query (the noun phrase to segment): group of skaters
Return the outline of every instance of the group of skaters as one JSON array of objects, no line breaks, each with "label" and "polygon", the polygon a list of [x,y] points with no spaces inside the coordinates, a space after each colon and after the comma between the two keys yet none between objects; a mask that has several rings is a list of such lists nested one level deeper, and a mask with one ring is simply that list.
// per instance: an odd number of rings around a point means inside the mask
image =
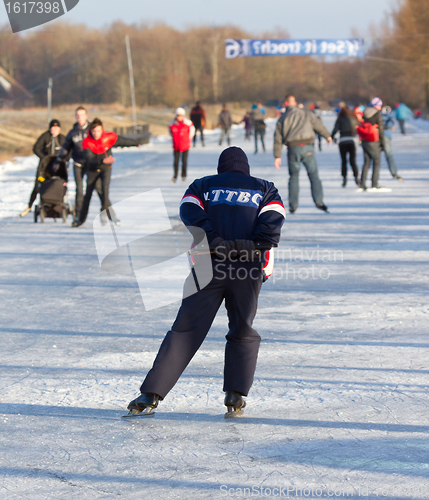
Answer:
[{"label": "group of skaters", "polygon": [[226,104],[223,105],[222,110],[219,115],[218,126],[221,130],[219,145],[222,145],[223,139],[226,136],[228,145],[230,145],[230,130],[233,124],[244,124],[245,136],[245,140],[251,140],[252,132],[254,137],[255,149],[254,153],[258,154],[258,138],[259,140],[263,151],[266,152],[264,139],[266,128],[265,118],[266,120],[266,111],[261,102],[252,105],[252,110],[246,113],[240,122],[233,122],[230,111],[227,108]]},{"label": "group of skaters", "polygon": [[[347,187],[347,157],[352,169],[356,184],[362,192],[367,190],[366,181],[369,169],[372,163],[372,190],[376,191],[385,189],[378,184],[382,151],[384,151],[392,177],[400,181],[404,179],[399,175],[392,153],[392,132],[395,126],[391,108],[384,105],[379,97],[374,97],[367,106],[359,106],[353,109],[347,107],[344,102],[340,103],[337,119],[331,134],[326,128],[319,113],[315,112],[314,108],[305,109],[303,105],[298,105],[294,96],[288,95],[285,100],[285,108],[276,125],[274,144],[275,167],[279,170],[281,163],[281,152],[283,144],[287,146],[287,153],[289,172],[289,210],[292,214],[297,210],[299,190],[299,170],[302,162],[307,171],[311,186],[311,193],[316,207],[325,211],[329,210],[323,202],[323,189],[318,173],[314,144],[317,136],[324,137],[330,145],[339,132],[339,147],[342,163],[341,173],[343,178],[342,186]],[[396,116],[401,128],[401,132],[405,135],[405,119],[414,114],[402,103],[396,105]],[[357,145],[360,141],[364,154],[364,163],[360,177],[356,161]]]},{"label": "group of skaters", "polygon": [[[347,107],[344,101],[340,103],[338,116],[332,134],[332,138],[339,132],[339,146],[342,163],[343,188],[347,183],[347,156],[351,167],[356,183],[362,190],[366,191],[366,180],[369,168],[372,162],[373,169],[372,178],[372,189],[383,189],[378,183],[381,161],[381,153],[384,151],[392,177],[400,181],[404,180],[399,175],[392,151],[392,132],[396,125],[389,106],[384,106],[380,98],[374,97],[368,106],[359,106],[353,109]],[[360,178],[356,160],[357,144],[359,140],[364,153],[364,163]],[[397,105],[397,117],[402,107],[408,109],[405,104]],[[405,125],[398,119],[402,130],[405,135]]]},{"label": "group of skaters", "polygon": [[[83,106],[79,106],[75,112],[76,123],[65,137],[61,132],[61,124],[56,118],[49,123],[49,130],[43,133],[34,145],[33,150],[40,160],[36,174],[35,184],[27,208],[20,213],[21,217],[26,216],[30,211],[44,182],[47,182],[47,177],[54,176],[61,171],[67,171],[67,167],[60,169],[71,157],[73,161],[73,169],[76,188],[73,227],[78,227],[84,223],[87,217],[91,199],[94,189],[100,198],[101,207],[100,211],[107,213],[107,217],[118,226],[120,222],[113,210],[109,198],[109,191],[112,168],[115,159],[112,154],[112,147],[124,147],[139,146],[139,141],[119,136],[113,132],[105,132],[102,121],[97,118],[89,123],[87,110]],[[86,190],[84,194],[84,179],[86,175]]]},{"label": "group of skaters", "polygon": [[[171,136],[174,156],[173,167],[173,175],[172,182],[176,184],[179,174],[179,167],[181,163],[181,177],[184,182],[187,176],[188,155],[192,145],[196,148],[197,140],[197,134],[199,133],[202,146],[205,146],[204,130],[206,126],[206,113],[198,100],[190,112],[190,119],[186,118],[186,110],[182,107],[178,107],[175,111],[175,116],[169,125],[169,132]],[[223,145],[224,139],[228,146],[231,144],[230,132],[233,124],[239,124],[244,123],[245,135],[245,140],[251,140],[252,133],[254,134],[255,150],[256,155],[258,152],[258,143],[260,142],[263,150],[265,153],[265,144],[264,140],[266,127],[265,120],[267,112],[260,101],[252,106],[251,111],[246,113],[241,122],[234,122],[230,112],[226,104],[223,104],[221,111],[218,116],[218,121],[217,126],[221,131],[219,142],[219,146]]]},{"label": "group of skaters", "polygon": [[[326,139],[329,144],[333,141],[339,144],[341,163],[342,186],[347,187],[347,163],[351,166],[356,185],[363,191],[367,190],[367,176],[372,163],[372,190],[381,190],[386,189],[379,185],[379,177],[382,150],[384,151],[392,177],[400,181],[404,179],[399,175],[392,151],[392,132],[396,125],[390,106],[384,106],[380,98],[374,97],[367,106],[358,106],[350,109],[343,101],[339,104],[337,120],[331,134],[325,127],[319,107],[313,104],[307,110],[302,104],[298,104],[293,95],[287,95],[280,110],[274,140],[275,168],[280,169],[282,145],[286,145],[289,171],[289,210],[292,214],[297,210],[299,197],[299,174],[301,162],[305,166],[310,181],[312,197],[317,208],[324,211],[329,211],[323,200],[323,188],[319,176],[315,152],[315,142],[322,149],[322,138]],[[185,109],[177,108],[175,118],[170,124],[174,153],[174,169],[173,182],[177,181],[179,161],[182,156],[182,179],[186,180],[188,154],[192,141],[196,147],[196,131],[200,130],[201,142],[204,147],[204,129],[206,121],[206,113],[198,101],[191,111],[189,121],[185,116]],[[258,139],[265,153],[266,110],[259,101],[237,124],[244,123],[245,139],[250,140],[253,131],[255,143],[255,153],[258,153]],[[230,145],[230,131],[234,122],[226,104],[224,104],[218,118],[218,126],[221,130],[219,145],[225,140]],[[396,108],[396,118],[400,126],[401,132],[405,134],[405,120],[415,114],[403,103],[397,103]],[[360,176],[356,160],[357,148],[360,143],[364,154],[364,162]]]},{"label": "group of skaters", "polygon": [[[323,187],[319,177],[314,144],[318,140],[320,150],[322,137],[331,143],[339,132],[339,147],[341,158],[342,187],[347,185],[347,163],[350,163],[355,181],[361,190],[367,190],[366,182],[369,169],[372,162],[372,190],[383,189],[378,183],[382,151],[384,151],[392,177],[402,181],[393,158],[391,140],[395,124],[390,107],[384,106],[380,98],[374,97],[368,106],[348,107],[344,102],[340,103],[336,122],[331,134],[325,127],[318,107],[313,105],[306,109],[291,95],[287,95],[276,126],[274,141],[275,168],[280,169],[282,145],[286,145],[289,171],[289,212],[294,213],[298,208],[300,164],[304,163],[311,185],[311,193],[316,207],[324,211],[328,210],[323,200]],[[101,209],[116,225],[120,223],[110,204],[109,191],[112,168],[115,159],[112,154],[112,147],[139,146],[138,141],[121,137],[112,132],[106,132],[101,121],[97,117],[90,123],[86,109],[80,105],[75,112],[76,122],[65,137],[61,132],[61,124],[57,119],[52,120],[47,131],[41,135],[34,146],[33,151],[40,159],[34,186],[27,208],[20,213],[22,218],[30,212],[44,179],[41,175],[41,167],[46,157],[51,158],[50,167],[53,175],[59,170],[61,163],[73,158],[73,169],[76,186],[73,227],[81,226],[86,220],[92,195],[95,189],[100,199]],[[176,183],[179,173],[179,164],[181,160],[181,177],[184,182],[187,176],[188,155],[192,145],[196,146],[198,131],[203,146],[207,115],[198,101],[187,119],[185,109],[181,107],[176,109],[174,119],[169,126],[173,147],[174,157],[172,182]],[[250,140],[253,132],[256,155],[259,141],[265,153],[266,111],[261,102],[256,102],[238,124],[244,123],[245,139]],[[234,122],[225,103],[218,117],[218,126],[221,130],[219,145],[225,140],[230,146],[230,131]],[[397,103],[395,113],[402,134],[406,134],[405,121],[414,114],[404,103]],[[360,141],[364,154],[364,163],[360,177],[356,160],[357,146]],[[85,193],[84,188],[84,177],[87,176]]]},{"label": "group of skaters", "polygon": [[[255,154],[258,154],[258,138],[261,143],[262,149],[265,153],[265,144],[264,140],[266,127],[265,121],[266,117],[266,111],[261,102],[258,102],[252,105],[251,111],[246,112],[242,120],[238,122],[234,122],[231,114],[228,108],[227,104],[223,104],[221,111],[218,116],[218,120],[217,127],[221,129],[221,134],[219,140],[220,147],[225,139],[229,147],[231,142],[230,137],[230,132],[233,124],[238,125],[244,123],[245,139],[250,141],[253,132],[255,144]],[[191,109],[190,115],[190,119],[194,127],[193,145],[196,146],[197,132],[200,131],[201,141],[203,147],[205,146],[203,133],[206,121],[206,115],[204,110],[198,101],[195,106]],[[181,112],[184,108],[178,108]],[[177,109],[176,111],[176,119],[177,117]]]}]

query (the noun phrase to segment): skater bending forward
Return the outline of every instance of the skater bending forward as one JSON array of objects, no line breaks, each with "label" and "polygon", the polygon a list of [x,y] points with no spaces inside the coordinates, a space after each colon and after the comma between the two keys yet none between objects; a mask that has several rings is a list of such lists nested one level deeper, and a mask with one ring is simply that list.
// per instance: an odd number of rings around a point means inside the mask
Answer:
[{"label": "skater bending forward", "polygon": [[213,278],[207,286],[183,300],[175,322],[163,341],[152,367],[140,388],[141,395],[128,405],[131,414],[149,414],[165,398],[202,344],[223,301],[228,314],[229,330],[226,336],[224,379],[225,404],[230,415],[240,412],[245,405],[243,396],[247,396],[253,382],[261,336],[251,327],[257,310],[257,303],[262,283],[269,276],[272,265],[272,252],[262,250],[277,246],[285,218],[285,209],[274,183],[251,176],[247,156],[239,147],[230,147],[223,151],[218,161],[218,174],[195,180],[189,187],[181,201],[180,214],[182,220],[191,232],[196,227],[205,232],[212,253]]}]

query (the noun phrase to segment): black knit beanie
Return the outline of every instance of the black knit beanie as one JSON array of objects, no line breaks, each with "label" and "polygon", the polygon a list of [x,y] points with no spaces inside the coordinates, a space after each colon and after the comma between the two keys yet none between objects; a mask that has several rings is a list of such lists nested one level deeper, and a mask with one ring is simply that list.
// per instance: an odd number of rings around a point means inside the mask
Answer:
[{"label": "black knit beanie", "polygon": [[232,146],[226,149],[222,152],[219,158],[218,165],[218,172],[219,174],[233,171],[242,173],[246,175],[250,175],[250,168],[247,157],[245,153],[241,148]]}]

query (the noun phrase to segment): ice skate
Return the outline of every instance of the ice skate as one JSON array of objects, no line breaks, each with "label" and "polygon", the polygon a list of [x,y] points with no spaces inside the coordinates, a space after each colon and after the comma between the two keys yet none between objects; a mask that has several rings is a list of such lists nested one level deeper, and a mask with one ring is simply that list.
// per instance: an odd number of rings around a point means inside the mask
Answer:
[{"label": "ice skate", "polygon": [[245,408],[246,404],[241,394],[235,391],[226,391],[224,403],[227,407],[227,411],[225,414],[225,419],[238,417],[243,416],[243,409]]},{"label": "ice skate", "polygon": [[160,398],[157,394],[142,394],[134,400],[130,402],[127,408],[130,412],[128,414],[123,416],[123,418],[148,417],[156,415],[153,411],[158,405]]},{"label": "ice skate", "polygon": [[316,204],[316,206],[318,209],[328,213],[329,211],[327,206],[323,203],[320,203]]},{"label": "ice skate", "polygon": [[100,214],[100,222],[101,226],[106,226],[106,225],[108,221],[107,215],[105,211],[102,211]]},{"label": "ice skate", "polygon": [[367,192],[391,192],[392,190],[392,189],[377,185],[378,186],[374,186],[368,189],[367,188]]}]

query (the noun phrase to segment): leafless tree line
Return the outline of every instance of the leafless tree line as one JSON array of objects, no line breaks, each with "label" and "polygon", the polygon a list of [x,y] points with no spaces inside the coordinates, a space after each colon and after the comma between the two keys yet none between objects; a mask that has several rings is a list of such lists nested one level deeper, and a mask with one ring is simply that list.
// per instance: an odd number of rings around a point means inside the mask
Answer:
[{"label": "leafless tree line", "polygon": [[[245,58],[226,60],[224,56],[224,39],[229,38],[252,38],[256,35],[232,26],[216,27],[200,27],[179,31],[165,25],[129,25],[115,23],[104,29],[92,29],[83,25],[58,23],[28,34],[12,35],[8,26],[0,30],[0,66],[30,91],[40,86],[33,94],[33,104],[44,105],[46,101],[44,82],[76,65],[74,69],[54,80],[54,105],[70,103],[118,103],[129,106],[130,98],[124,35],[130,35],[136,83],[137,104],[141,106],[154,105],[174,106],[200,100],[209,104],[223,101],[234,102],[264,101],[281,98],[291,91],[302,101],[317,101],[328,102],[336,99],[358,104],[366,101],[374,95],[379,95],[387,102],[403,101],[416,108],[424,107],[429,93],[429,0],[403,0],[387,20],[372,29],[373,43],[367,55],[373,58],[329,61],[320,58],[298,57]],[[288,31],[273,31],[262,34],[268,38],[288,38]],[[15,105],[20,105],[22,92],[18,87],[10,97]]]}]

